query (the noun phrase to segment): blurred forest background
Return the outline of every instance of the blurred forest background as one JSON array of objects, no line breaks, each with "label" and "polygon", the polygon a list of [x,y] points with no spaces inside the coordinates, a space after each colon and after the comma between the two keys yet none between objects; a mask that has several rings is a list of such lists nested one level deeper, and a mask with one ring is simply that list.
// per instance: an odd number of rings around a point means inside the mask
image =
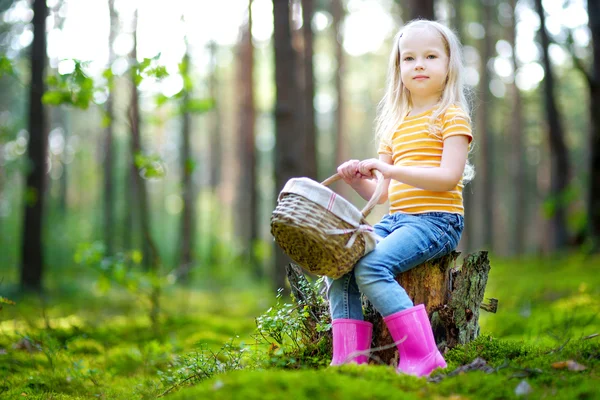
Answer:
[{"label": "blurred forest background", "polygon": [[[377,104],[382,95],[392,37],[405,22],[417,17],[433,18],[452,26],[463,42],[473,114],[475,180],[466,187],[466,229],[459,250],[466,252],[487,248],[496,257],[545,256],[572,251],[597,252],[600,233],[600,3],[594,0],[439,0],[435,1],[359,0],[172,0],[168,2],[121,0],[0,0],[0,286],[39,290],[71,275],[73,280],[89,265],[119,281],[133,266],[167,282],[193,282],[200,287],[246,285],[249,281],[283,288],[285,256],[274,246],[268,222],[281,186],[291,177],[307,176],[322,180],[334,173],[337,165],[347,159],[376,157],[373,127]],[[341,185],[334,187],[360,208],[365,202]],[[380,205],[368,219],[375,223],[387,209]]]}]

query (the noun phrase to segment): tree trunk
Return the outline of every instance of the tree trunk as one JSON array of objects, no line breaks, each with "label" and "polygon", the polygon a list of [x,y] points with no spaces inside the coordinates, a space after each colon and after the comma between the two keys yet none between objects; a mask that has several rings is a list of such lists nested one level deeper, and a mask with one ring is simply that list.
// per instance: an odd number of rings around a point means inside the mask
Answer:
[{"label": "tree trunk", "polygon": [[568,237],[566,214],[568,204],[563,200],[570,178],[570,167],[568,151],[564,138],[564,132],[559,111],[555,100],[553,71],[550,63],[549,50],[549,38],[545,26],[545,13],[542,4],[542,0],[535,0],[536,10],[540,19],[540,35],[543,54],[543,62],[545,74],[544,79],[544,85],[545,93],[544,98],[548,124],[551,165],[550,164],[551,175],[550,194],[553,207],[552,223],[553,227],[552,238],[553,249],[561,249],[567,245]]},{"label": "tree trunk", "polygon": [[464,44],[464,40],[465,38],[463,28],[463,9],[462,11],[463,4],[463,0],[454,0],[451,2],[452,8],[451,19],[451,23],[456,32],[458,37],[460,41]]},{"label": "tree trunk", "polygon": [[[466,344],[478,337],[480,331],[478,322],[480,309],[493,313],[497,312],[498,300],[493,298],[487,304],[483,302],[490,266],[486,250],[468,255],[463,261],[463,265],[459,269],[455,265],[459,253],[455,252],[435,260],[426,262],[398,276],[397,280],[405,289],[415,305],[424,304],[428,312],[437,346],[443,352],[460,344]],[[302,269],[291,262],[286,268],[288,280],[296,302],[301,306],[308,305],[307,309],[312,321],[324,321],[330,318],[328,307],[322,307],[319,298],[325,295],[326,287],[317,288],[313,285],[309,284]],[[381,316],[367,299],[363,297],[363,307],[365,311],[365,319],[373,324],[372,362],[393,365],[397,364],[398,354],[396,347]],[[323,334],[310,327],[315,344]]]},{"label": "tree trunk", "polygon": [[[105,108],[107,123],[105,130],[104,155],[104,216],[103,220],[104,228],[104,238],[107,254],[112,255],[114,250],[113,229],[113,205],[114,201],[113,180],[113,154],[114,118],[114,89],[111,78],[108,89],[109,93],[106,103]],[[110,19],[109,37],[108,41],[109,47],[108,68],[110,69],[115,59],[115,53],[113,49],[118,32],[119,24],[118,16],[114,4],[116,0],[109,0],[108,3]]]},{"label": "tree trunk", "polygon": [[[343,35],[342,24],[344,19],[345,11],[342,0],[333,0],[331,4],[331,8],[333,19],[333,27],[335,38],[334,44],[337,67],[335,75],[335,87],[337,98],[337,105],[334,118],[335,124],[334,130],[335,142],[335,165],[330,166],[332,175],[337,167],[349,158],[349,152],[347,143],[344,133],[345,128],[344,123],[344,81],[345,61],[343,45]],[[342,197],[347,198],[351,195],[352,191],[348,185],[343,184],[336,187],[335,191],[339,193]]]},{"label": "tree trunk", "polygon": [[[150,218],[149,214],[148,195],[146,189],[145,179],[140,175],[139,170],[136,164],[136,155],[142,155],[142,149],[140,127],[141,126],[139,106],[139,96],[137,84],[132,81],[131,94],[131,102],[129,110],[129,120],[131,128],[131,134],[130,151],[132,159],[132,167],[135,191],[137,198],[137,203],[142,234],[142,241],[143,257],[146,268],[156,271],[159,265],[159,261],[158,252],[151,235]],[[134,19],[134,45],[132,55],[133,62],[137,62],[137,16],[138,12],[136,9]],[[133,207],[134,203],[129,206]]]},{"label": "tree trunk", "polygon": [[[209,177],[210,199],[221,203],[218,189],[221,183],[222,177],[221,171],[223,154],[222,147],[222,137],[223,133],[222,124],[221,103],[215,99],[220,98],[219,93],[220,82],[219,78],[218,61],[218,47],[216,42],[212,41],[209,43],[211,65],[209,79],[209,89],[210,97],[215,100],[215,104],[211,114],[211,124],[209,138],[209,144],[210,152],[208,169]],[[216,254],[212,250],[216,245],[217,238],[222,231],[218,224],[218,222],[223,214],[223,209],[206,216],[201,211],[197,217],[197,223],[203,232],[208,232],[207,236],[209,258],[209,262],[212,263],[218,261],[213,258]],[[211,228],[213,224],[217,224],[217,229]],[[199,206],[201,210],[206,209],[201,205]],[[201,196],[201,198],[206,198],[206,196]]]},{"label": "tree trunk", "polygon": [[304,87],[303,94],[304,104],[303,108],[304,114],[303,123],[304,133],[306,144],[305,150],[306,154],[305,165],[306,167],[305,176],[317,180],[317,156],[315,117],[314,104],[315,88],[313,66],[313,40],[312,21],[314,13],[314,0],[301,0],[302,5],[303,27],[303,57]]},{"label": "tree trunk", "polygon": [[478,183],[477,187],[481,192],[481,198],[479,202],[482,208],[479,227],[480,234],[473,237],[481,237],[482,243],[472,243],[476,247],[483,247],[489,250],[493,250],[494,207],[495,202],[493,185],[494,179],[492,172],[493,166],[493,134],[490,122],[491,98],[489,89],[490,79],[490,72],[487,64],[493,56],[494,41],[492,36],[493,0],[479,4],[482,15],[482,20],[487,28],[482,44],[479,92],[479,105],[476,118],[480,150],[480,161],[478,169]]},{"label": "tree trunk", "polygon": [[[301,132],[297,129],[296,113],[299,107],[296,67],[296,56],[292,46],[290,24],[290,12],[288,0],[273,0],[274,26],[275,72],[277,90],[275,114],[276,135],[275,156],[275,196],[277,196],[287,181],[291,178],[303,175],[305,140]],[[290,262],[289,258],[279,247],[275,245],[275,267],[273,277],[273,282],[276,288],[285,287],[285,270],[284,266]]]},{"label": "tree trunk", "polygon": [[[180,234],[179,238],[180,248],[178,274],[178,278],[186,279],[192,266],[193,260],[194,229],[195,223],[194,214],[194,194],[192,178],[194,167],[194,163],[191,151],[190,139],[191,131],[191,115],[189,111],[190,95],[191,87],[184,86],[184,94],[182,100],[182,138],[180,158],[181,164],[181,186],[183,202],[183,207],[180,222]],[[189,53],[187,49],[183,59],[182,72],[185,82],[189,79],[190,59]]]},{"label": "tree trunk", "polygon": [[415,19],[419,18],[424,19],[434,20],[434,0],[409,0],[408,2],[409,20]]},{"label": "tree trunk", "polygon": [[[525,230],[527,217],[527,199],[526,195],[527,179],[527,170],[525,166],[525,147],[523,137],[523,116],[522,109],[523,105],[520,91],[516,84],[516,80],[514,80],[511,86],[512,108],[511,114],[512,116],[509,126],[509,133],[512,150],[511,151],[511,156],[506,158],[509,162],[507,170],[510,171],[511,180],[514,188],[512,207],[514,214],[512,222],[513,229],[512,230],[513,234],[509,236],[509,249],[512,254],[520,255],[524,253],[526,246]],[[513,49],[513,68],[515,75],[519,66],[516,55],[516,12],[517,0],[511,0],[512,16],[512,24],[508,30],[510,43]]]},{"label": "tree trunk", "polygon": [[46,117],[42,100],[45,89],[44,80],[47,55],[46,50],[46,19],[48,15],[48,8],[45,0],[33,0],[33,40],[30,53],[31,73],[29,111],[29,140],[27,146],[27,157],[29,164],[26,180],[24,199],[25,206],[21,250],[21,277],[20,284],[23,289],[39,291],[42,289],[42,284],[44,265],[44,254],[42,241],[45,191],[46,183],[47,136]]},{"label": "tree trunk", "polygon": [[591,75],[588,80],[590,89],[590,115],[591,121],[590,150],[589,191],[588,209],[589,221],[589,230],[593,247],[596,252],[600,251],[600,111],[600,6],[600,2],[592,0],[588,0],[588,15],[589,25],[593,42],[592,47],[593,58]]},{"label": "tree trunk", "polygon": [[[469,182],[463,189],[463,199],[465,212],[464,217],[465,222],[462,237],[457,250],[465,252],[471,251],[474,240],[476,222],[475,215],[475,201],[473,189],[473,182]],[[452,18],[452,26],[462,43],[465,44],[464,25],[463,0],[455,0],[451,2],[453,7]]]},{"label": "tree trunk", "polygon": [[238,57],[238,75],[239,101],[238,105],[239,113],[238,142],[240,147],[238,152],[240,156],[239,165],[237,200],[238,227],[237,232],[244,246],[244,259],[251,267],[256,277],[262,280],[262,270],[254,258],[254,246],[258,238],[258,212],[256,164],[255,129],[254,78],[254,50],[252,42],[252,16],[251,12],[252,0],[248,0],[248,20],[242,27],[242,32]]},{"label": "tree trunk", "polygon": [[[439,349],[444,352],[446,348],[452,348],[460,344],[466,344],[479,336],[479,310],[482,304],[490,266],[486,250],[466,256],[460,269],[454,266],[459,253],[455,252],[434,261],[429,261],[398,276],[397,281],[405,290],[415,305],[424,304],[430,318],[435,339]],[[373,353],[373,359],[385,364],[397,364],[398,354],[396,346],[389,346],[393,341],[382,318],[369,301],[363,298],[363,304],[365,311],[365,319],[373,324],[373,348],[390,347]],[[491,311],[495,312],[497,302],[493,302],[494,306]]]},{"label": "tree trunk", "polygon": [[[221,112],[220,103],[215,100],[215,106],[213,110],[212,126],[210,138],[210,187],[215,190],[220,184],[221,180],[222,145]],[[211,98],[215,99],[219,98],[218,60],[217,52],[218,52],[217,42],[211,41],[209,46],[210,50],[211,67],[209,81],[209,89]]]}]

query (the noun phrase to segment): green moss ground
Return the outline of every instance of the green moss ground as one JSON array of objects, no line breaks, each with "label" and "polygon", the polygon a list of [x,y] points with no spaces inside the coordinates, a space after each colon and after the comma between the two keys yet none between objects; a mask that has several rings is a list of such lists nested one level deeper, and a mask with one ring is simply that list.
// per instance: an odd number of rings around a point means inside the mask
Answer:
[{"label": "green moss ground", "polygon": [[[147,316],[147,305],[124,292],[114,289],[105,294],[98,292],[92,282],[82,281],[78,288],[55,286],[50,290],[43,304],[38,298],[13,298],[18,304],[0,309],[0,399],[120,399],[155,398],[166,392],[169,399],[348,399],[402,398],[407,399],[508,399],[515,398],[600,399],[600,336],[590,337],[600,332],[600,259],[572,255],[563,258],[520,260],[493,260],[486,296],[500,299],[498,313],[481,315],[482,336],[471,344],[454,349],[447,354],[448,368],[435,374],[436,382],[395,374],[392,368],[381,366],[314,367],[314,362],[294,361],[294,368],[281,368],[270,362],[266,348],[253,345],[254,319],[274,303],[274,294],[261,290],[211,292],[180,288],[170,290],[163,295],[164,314],[158,329],[152,329]],[[182,357],[188,357],[188,365],[211,369],[209,378],[183,382]],[[221,353],[213,359],[199,358],[199,354],[215,354],[227,343],[247,349],[239,364],[233,365],[229,353]],[[450,376],[457,367],[470,363],[477,357],[485,358],[492,372],[472,371]],[[553,363],[571,360],[586,368],[581,371],[554,368]],[[525,381],[531,393],[520,396],[514,390]],[[190,365],[189,356],[197,359]]]}]

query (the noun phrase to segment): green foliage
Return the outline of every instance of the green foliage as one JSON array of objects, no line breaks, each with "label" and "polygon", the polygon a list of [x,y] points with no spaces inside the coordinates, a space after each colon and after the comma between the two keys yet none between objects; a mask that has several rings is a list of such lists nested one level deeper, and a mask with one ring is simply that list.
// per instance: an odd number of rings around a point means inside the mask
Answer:
[{"label": "green foliage", "polygon": [[145,155],[141,153],[137,153],[135,156],[135,164],[140,173],[144,179],[159,179],[164,177],[166,173],[166,165],[164,161],[157,155]]},{"label": "green foliage", "polygon": [[200,114],[204,113],[213,109],[215,105],[214,99],[210,98],[206,99],[191,99],[186,102],[181,109],[181,113],[188,112],[194,114]]},{"label": "green foliage", "polygon": [[326,299],[322,295],[320,290],[324,282],[324,277],[313,282],[305,281],[299,281],[300,290],[308,297],[293,304],[282,302],[282,288],[278,292],[276,298],[276,304],[256,319],[256,338],[258,342],[268,346],[265,362],[282,367],[293,368],[312,366],[321,366],[327,363],[331,353],[331,342],[330,337],[331,323]]},{"label": "green foliage", "polygon": [[134,82],[136,86],[139,86],[144,79],[149,78],[153,78],[158,80],[163,79],[169,76],[165,66],[159,65],[158,62],[161,54],[159,53],[154,57],[150,58],[146,58],[140,62],[132,66],[131,70],[131,74]]},{"label": "green foliage", "polygon": [[93,268],[99,274],[97,285],[100,290],[106,294],[115,284],[123,288],[140,300],[149,304],[148,315],[155,329],[158,322],[156,313],[160,308],[160,293],[166,288],[174,283],[174,277],[151,269],[141,269],[142,255],[137,249],[126,253],[120,252],[112,256],[106,256],[104,243],[99,242],[80,244],[74,257],[76,262],[81,265]]},{"label": "green foliage", "polygon": [[48,90],[44,94],[42,99],[45,104],[56,106],[66,104],[82,109],[87,109],[92,101],[95,90],[94,85],[94,80],[84,72],[85,63],[78,60],[73,60],[74,64],[73,73],[50,75],[47,79]]},{"label": "green foliage", "polygon": [[0,296],[0,310],[2,310],[4,304],[5,305],[15,305],[15,302],[6,298],[2,296]]},{"label": "green foliage", "polygon": [[236,346],[232,340],[226,343],[216,352],[201,344],[196,351],[176,357],[167,370],[168,371],[158,371],[158,375],[166,390],[163,394],[166,394],[183,385],[187,386],[196,384],[215,375],[243,368],[243,359],[244,353],[247,349],[242,346]]},{"label": "green foliage", "polygon": [[13,68],[12,63],[5,55],[0,55],[0,78],[4,76],[5,75],[14,76],[15,73]]}]

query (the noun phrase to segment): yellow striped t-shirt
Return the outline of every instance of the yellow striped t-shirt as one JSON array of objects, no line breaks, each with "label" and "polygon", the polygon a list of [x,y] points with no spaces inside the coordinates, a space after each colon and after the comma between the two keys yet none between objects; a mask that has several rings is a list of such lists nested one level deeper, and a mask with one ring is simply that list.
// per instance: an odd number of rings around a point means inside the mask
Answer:
[{"label": "yellow striped t-shirt", "polygon": [[[392,156],[394,166],[439,167],[441,164],[443,141],[450,136],[466,135],[471,143],[472,134],[468,116],[461,108],[451,105],[440,118],[437,125],[442,129],[436,134],[429,132],[429,123],[433,109],[414,116],[407,116],[392,137],[391,145],[381,142],[378,153]],[[390,204],[390,213],[398,212],[415,214],[430,212],[446,212],[464,214],[462,191],[463,187],[462,179],[453,190],[443,192],[423,190],[392,179],[388,191],[388,197]]]}]

